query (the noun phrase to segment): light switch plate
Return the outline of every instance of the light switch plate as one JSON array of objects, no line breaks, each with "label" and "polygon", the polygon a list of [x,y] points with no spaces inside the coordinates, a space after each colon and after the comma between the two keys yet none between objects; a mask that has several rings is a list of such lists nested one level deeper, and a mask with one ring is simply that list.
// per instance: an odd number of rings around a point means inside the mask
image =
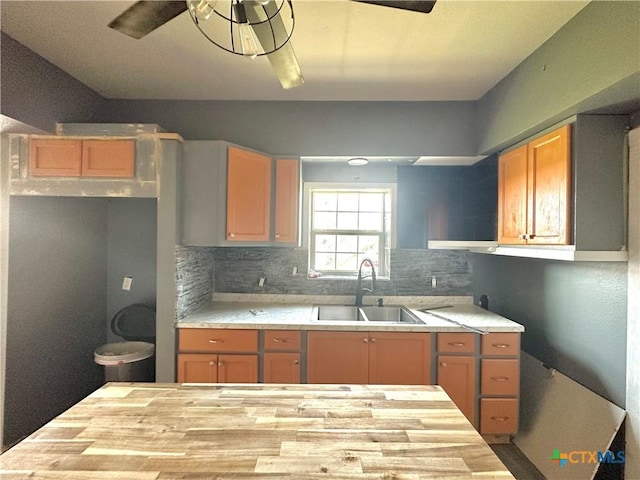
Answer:
[{"label": "light switch plate", "polygon": [[131,290],[132,284],[132,277],[130,276],[124,276],[122,285],[122,289],[127,291]]}]

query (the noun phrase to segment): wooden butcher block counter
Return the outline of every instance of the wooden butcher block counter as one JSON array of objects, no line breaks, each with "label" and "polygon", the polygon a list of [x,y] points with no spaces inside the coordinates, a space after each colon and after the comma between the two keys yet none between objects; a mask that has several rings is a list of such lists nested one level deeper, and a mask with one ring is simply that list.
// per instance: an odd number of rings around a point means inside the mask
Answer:
[{"label": "wooden butcher block counter", "polygon": [[231,384],[148,384],[110,383],[90,395],[0,456],[0,479],[42,478],[51,479],[217,479],[259,479],[263,480],[302,479],[352,480],[359,479],[510,479],[514,478],[439,386],[422,386]]}]

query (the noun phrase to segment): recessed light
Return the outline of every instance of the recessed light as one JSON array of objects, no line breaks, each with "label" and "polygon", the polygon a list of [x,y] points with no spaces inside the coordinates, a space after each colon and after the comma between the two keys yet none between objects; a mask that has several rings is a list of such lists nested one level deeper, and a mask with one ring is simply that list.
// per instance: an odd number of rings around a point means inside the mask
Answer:
[{"label": "recessed light", "polygon": [[361,157],[355,157],[357,158],[352,158],[347,161],[348,165],[353,166],[363,166],[368,164],[369,163],[368,159]]}]

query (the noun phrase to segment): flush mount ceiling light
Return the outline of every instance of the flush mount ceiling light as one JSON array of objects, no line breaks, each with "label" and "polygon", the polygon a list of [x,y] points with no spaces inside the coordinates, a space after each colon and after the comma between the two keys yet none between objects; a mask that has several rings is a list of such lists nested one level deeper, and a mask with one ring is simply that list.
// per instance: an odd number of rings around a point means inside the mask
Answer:
[{"label": "flush mount ceiling light", "polygon": [[348,160],[347,161],[348,165],[353,166],[363,166],[368,164],[369,163],[368,159],[367,159],[363,157],[355,157]]},{"label": "flush mount ceiling light", "polygon": [[195,25],[209,41],[227,52],[253,59],[259,56],[266,56],[275,72],[283,88],[287,89],[304,84],[304,80],[290,41],[295,25],[295,17],[291,0],[205,0],[151,1],[139,0],[108,24],[110,27],[134,38],[140,39],[188,9]]}]

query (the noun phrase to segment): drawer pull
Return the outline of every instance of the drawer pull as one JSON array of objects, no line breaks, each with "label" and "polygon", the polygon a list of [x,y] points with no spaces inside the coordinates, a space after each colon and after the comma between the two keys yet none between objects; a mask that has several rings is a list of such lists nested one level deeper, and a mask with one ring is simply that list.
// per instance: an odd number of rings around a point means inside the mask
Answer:
[{"label": "drawer pull", "polygon": [[499,348],[507,348],[511,345],[503,343],[502,343],[496,343],[492,344],[492,347]]},{"label": "drawer pull", "polygon": [[299,365],[299,361],[297,360],[295,360],[294,363],[294,365]]},{"label": "drawer pull", "polygon": [[209,343],[213,344],[224,343],[225,343],[225,340],[221,339],[209,339]]},{"label": "drawer pull", "polygon": [[466,345],[466,343],[462,342],[449,342],[448,345],[451,346],[458,347],[462,347]]},{"label": "drawer pull", "polygon": [[287,339],[275,338],[272,340],[276,343],[287,343],[290,341]]},{"label": "drawer pull", "polygon": [[501,422],[509,420],[509,417],[507,416],[491,416],[491,419],[496,421],[500,421]]},{"label": "drawer pull", "polygon": [[509,380],[509,377],[505,377],[504,376],[500,377],[491,377],[491,380],[499,382],[505,382]]}]

